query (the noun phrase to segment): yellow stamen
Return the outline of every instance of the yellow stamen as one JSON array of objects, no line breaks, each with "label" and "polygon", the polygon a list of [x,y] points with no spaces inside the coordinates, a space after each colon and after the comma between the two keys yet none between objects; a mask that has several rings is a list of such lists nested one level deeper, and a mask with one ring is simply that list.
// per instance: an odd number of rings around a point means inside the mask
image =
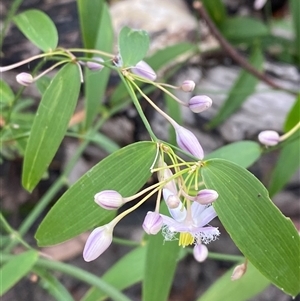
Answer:
[{"label": "yellow stamen", "polygon": [[190,233],[186,232],[182,233],[180,233],[179,240],[179,246],[185,247],[192,244],[194,242],[194,238]]}]

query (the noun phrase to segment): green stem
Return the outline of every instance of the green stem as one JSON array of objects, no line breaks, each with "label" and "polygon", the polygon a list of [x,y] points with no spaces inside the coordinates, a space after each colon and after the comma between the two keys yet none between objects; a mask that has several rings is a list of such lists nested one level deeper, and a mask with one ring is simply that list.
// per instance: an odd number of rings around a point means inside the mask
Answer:
[{"label": "green stem", "polygon": [[[19,235],[20,237],[24,236],[32,225],[52,200],[58,192],[67,182],[67,178],[70,173],[83,152],[89,143],[89,139],[83,141],[76,151],[76,152],[70,160],[66,166],[64,171],[56,181],[49,189],[44,195],[38,203],[25,219],[21,225],[19,229]],[[93,134],[97,132],[99,128],[103,125],[105,121],[129,103],[127,102],[113,108],[100,120],[98,122],[94,128],[88,134],[88,136]],[[11,243],[7,246],[5,250],[8,251],[12,249],[16,243],[16,241],[11,241]]]},{"label": "green stem", "polygon": [[23,241],[19,233],[12,228],[5,219],[1,212],[0,214],[0,223],[2,227],[10,236],[12,238],[16,241],[20,242],[23,245],[27,248],[32,248],[24,241]]},{"label": "green stem", "polygon": [[237,262],[244,261],[245,259],[245,257],[237,255],[224,254],[220,253],[210,252],[209,251],[208,258],[223,261],[228,261]]},{"label": "green stem", "polygon": [[4,38],[8,28],[9,24],[14,16],[17,10],[21,4],[22,2],[22,0],[14,0],[9,10],[6,18],[3,25],[0,36],[0,52],[2,51],[2,47]]},{"label": "green stem", "polygon": [[[69,275],[97,288],[105,293],[109,297],[114,300],[123,301],[131,301],[130,299],[120,292],[110,284],[104,281],[99,277],[83,270],[79,268],[72,266],[68,264],[56,261],[44,259],[39,258],[36,263],[35,266],[57,271],[59,271],[65,274]],[[0,262],[5,262],[11,259],[13,259],[14,255],[9,255],[3,254],[0,258]]]},{"label": "green stem", "polygon": [[113,242],[120,245],[128,246],[133,247],[137,247],[141,246],[141,243],[139,242],[137,242],[125,239],[114,237],[113,238]]},{"label": "green stem", "polygon": [[137,110],[149,134],[153,141],[157,142],[158,140],[158,139],[153,132],[151,127],[142,109],[131,84],[126,77],[125,79],[124,76],[119,72],[120,77],[125,85],[128,91]]}]

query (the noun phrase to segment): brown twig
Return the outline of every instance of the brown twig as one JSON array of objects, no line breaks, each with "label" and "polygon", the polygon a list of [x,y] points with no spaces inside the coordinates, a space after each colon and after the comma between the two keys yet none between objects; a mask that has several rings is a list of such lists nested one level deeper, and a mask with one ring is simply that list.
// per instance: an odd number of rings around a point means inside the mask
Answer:
[{"label": "brown twig", "polygon": [[[264,82],[275,89],[284,89],[271,80],[263,73],[254,68],[246,59],[241,56],[221,34],[207,13],[201,1],[195,1],[193,5],[195,9],[199,14],[202,19],[206,21],[207,25],[210,30],[212,34],[219,42],[221,46],[228,54],[233,60],[250,73]],[[288,91],[296,95],[296,93],[292,91]]]}]

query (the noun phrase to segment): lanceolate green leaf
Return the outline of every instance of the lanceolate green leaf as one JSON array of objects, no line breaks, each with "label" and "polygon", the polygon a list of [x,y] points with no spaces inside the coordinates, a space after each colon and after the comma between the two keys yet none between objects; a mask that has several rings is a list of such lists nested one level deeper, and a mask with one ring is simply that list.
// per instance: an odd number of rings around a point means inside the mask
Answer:
[{"label": "lanceolate green leaf", "polygon": [[78,13],[79,15],[81,30],[82,37],[84,44],[85,48],[90,49],[94,49],[95,45],[97,39],[99,27],[101,19],[99,16],[102,16],[102,11],[104,0],[88,0],[90,1],[82,0],[77,0]]},{"label": "lanceolate green leaf", "polygon": [[67,129],[68,123],[74,111],[78,98],[80,87],[80,78],[78,66],[70,62],[60,70],[53,79],[45,92],[43,96],[37,111],[32,127],[25,153],[22,178],[22,184],[27,190],[32,191],[47,169],[55,154],[64,136]]},{"label": "lanceolate green leaf", "polygon": [[[147,247],[139,247],[135,249],[128,253],[123,257],[114,265],[101,277],[103,281],[114,286],[117,289],[122,290],[129,287],[138,282],[141,281],[144,274],[145,259],[146,251]],[[91,288],[88,292],[82,299],[81,301],[99,301],[104,300],[107,296],[105,293],[95,288]]]},{"label": "lanceolate green leaf", "polygon": [[41,11],[35,9],[31,9],[17,15],[13,19],[17,26],[28,39],[39,48],[45,52],[53,50],[57,47],[58,41],[58,34],[55,25],[52,21],[46,14]]},{"label": "lanceolate green leaf", "polygon": [[40,225],[37,231],[36,236],[39,246],[45,246],[60,243],[96,226],[108,222],[114,216],[115,212],[103,209],[94,202],[94,195],[102,190],[109,189],[117,190],[125,197],[132,195],[144,184],[150,176],[150,168],[153,163],[156,152],[156,144],[151,142],[139,142],[128,146],[117,151],[97,164],[77,181],[74,185],[70,187],[52,208]]},{"label": "lanceolate green leaf", "polygon": [[1,296],[12,287],[23,277],[29,272],[37,260],[38,258],[38,252],[34,251],[28,251],[14,257],[1,267],[0,271],[1,279],[0,292],[0,296]]},{"label": "lanceolate green leaf", "polygon": [[[108,80],[110,73],[110,68],[104,68],[100,71],[92,71],[86,68],[85,85],[85,97],[86,95],[85,104],[86,111],[85,122],[85,128],[88,129],[92,124],[94,119],[98,112],[99,107],[103,102],[104,97]],[[98,26],[98,30],[95,44],[93,48],[108,52],[112,52],[114,34],[107,4],[104,4],[102,10],[102,15],[100,24]]]},{"label": "lanceolate green leaf", "polygon": [[201,171],[206,187],[218,191],[219,197],[214,206],[223,225],[237,246],[249,261],[267,278],[273,283],[287,293],[294,296],[298,294],[300,289],[299,284],[300,260],[299,253],[300,241],[298,232],[291,221],[282,214],[269,198],[267,189],[249,172],[245,169],[228,161],[220,159],[213,159],[206,161]]},{"label": "lanceolate green leaf", "polygon": [[148,33],[142,30],[134,30],[129,28],[129,27],[124,26],[120,32],[119,37],[119,49],[123,64],[123,67],[128,67],[136,65],[140,61],[146,56],[149,46],[149,42],[150,44]]},{"label": "lanceolate green leaf", "polygon": [[225,159],[237,164],[245,168],[249,167],[260,157],[261,153],[261,149],[258,143],[251,141],[238,141],[240,142],[235,142],[222,147],[205,156],[205,159],[218,158]]},{"label": "lanceolate green leaf", "polygon": [[[242,70],[230,91],[228,96],[217,114],[210,122],[209,125],[211,127],[215,127],[226,120],[230,116],[239,108],[246,99],[249,96],[253,93],[258,82],[258,79],[246,71]],[[250,58],[250,62],[255,68],[259,70],[262,68],[263,60],[263,55],[259,47],[255,47],[253,52]]]},{"label": "lanceolate green leaf", "polygon": [[[173,280],[179,257],[180,248],[177,240],[165,242],[163,235],[159,233],[160,234],[148,236],[149,238],[147,249],[145,265],[145,272],[143,284],[143,296],[142,301],[163,301],[168,300],[168,298]],[[162,213],[166,214],[167,208],[163,205]]]},{"label": "lanceolate green leaf", "polygon": [[239,279],[235,281],[232,281],[231,278],[234,268],[232,268],[221,277],[212,285],[209,288],[197,301],[246,301],[253,297],[270,285],[270,281],[263,276],[251,263],[248,263],[246,273]]}]

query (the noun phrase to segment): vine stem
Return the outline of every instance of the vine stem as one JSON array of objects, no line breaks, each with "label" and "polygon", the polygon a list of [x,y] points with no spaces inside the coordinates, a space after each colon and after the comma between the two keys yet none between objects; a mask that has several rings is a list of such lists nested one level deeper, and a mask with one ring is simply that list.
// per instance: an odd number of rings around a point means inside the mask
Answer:
[{"label": "vine stem", "polygon": [[[201,1],[195,1],[193,5],[195,10],[197,11],[200,16],[206,23],[213,36],[217,39],[221,46],[235,62],[239,64],[243,68],[256,77],[275,89],[287,90],[282,87],[270,79],[263,73],[259,71],[250,64],[246,59],[242,57],[234,47],[224,38],[211,19]],[[294,91],[288,91],[296,96],[298,94]]]}]

